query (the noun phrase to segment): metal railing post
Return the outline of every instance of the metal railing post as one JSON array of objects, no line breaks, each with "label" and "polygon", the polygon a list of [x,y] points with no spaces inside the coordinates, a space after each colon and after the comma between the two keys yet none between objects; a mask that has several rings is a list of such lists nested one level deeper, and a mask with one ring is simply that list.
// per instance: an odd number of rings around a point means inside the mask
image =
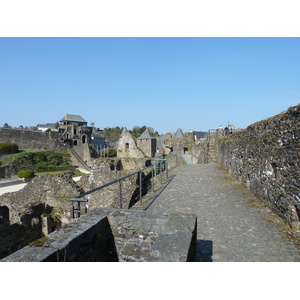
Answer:
[{"label": "metal railing post", "polygon": [[122,190],[121,179],[119,182],[119,206],[121,210],[122,208]]},{"label": "metal railing post", "polygon": [[80,208],[81,210],[80,206],[80,202],[77,202],[77,216],[79,219],[80,215]]},{"label": "metal railing post", "polygon": [[142,203],[142,177],[141,179],[142,175],[142,172],[140,172],[139,175],[139,188],[140,192],[139,190],[140,194],[139,192],[140,196],[139,194],[140,199],[140,203]]},{"label": "metal railing post", "polygon": [[162,185],[162,160],[160,160],[160,182]]},{"label": "metal railing post", "polygon": [[154,166],[152,169],[152,191],[154,194],[154,185],[155,181],[154,176]]},{"label": "metal railing post", "polygon": [[71,203],[70,216],[73,220],[75,218],[74,213],[74,205],[72,201]]},{"label": "metal railing post", "polygon": [[168,161],[166,158],[165,162],[166,166],[166,179],[168,179]]}]

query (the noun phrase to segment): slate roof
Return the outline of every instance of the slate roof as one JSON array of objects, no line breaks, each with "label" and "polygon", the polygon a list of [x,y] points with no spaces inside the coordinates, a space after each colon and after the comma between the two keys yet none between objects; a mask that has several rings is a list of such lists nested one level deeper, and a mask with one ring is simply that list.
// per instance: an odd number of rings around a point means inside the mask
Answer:
[{"label": "slate roof", "polygon": [[86,123],[88,122],[84,120],[80,115],[66,114],[60,122],[68,121],[77,122],[82,122]]},{"label": "slate roof", "polygon": [[141,136],[136,139],[155,139],[154,135],[148,130],[148,127],[141,135]]},{"label": "slate roof", "polygon": [[206,132],[196,131],[195,134],[198,139],[202,138],[206,138],[207,133]]},{"label": "slate roof", "polygon": [[177,130],[175,134],[174,134],[173,138],[184,138],[184,135],[181,128],[177,129]]},{"label": "slate roof", "polygon": [[45,124],[37,124],[36,128],[37,127],[44,128],[48,128],[52,126],[55,126],[56,123],[47,123]]}]

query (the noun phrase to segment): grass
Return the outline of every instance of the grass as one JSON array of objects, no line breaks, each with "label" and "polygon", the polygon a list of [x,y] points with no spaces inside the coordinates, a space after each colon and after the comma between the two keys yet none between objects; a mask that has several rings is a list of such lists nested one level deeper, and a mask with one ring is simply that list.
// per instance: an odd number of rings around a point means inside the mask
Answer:
[{"label": "grass", "polygon": [[[2,160],[0,162],[1,162],[0,165],[2,166],[6,166],[10,163],[19,159],[23,159],[23,157],[30,153],[45,152],[49,152],[49,150],[29,149],[20,149],[18,153],[12,154],[7,156]],[[51,171],[39,172],[35,172],[35,175],[39,175],[58,174],[68,173],[71,172],[63,169],[59,171]],[[73,176],[71,177],[87,176],[88,174],[83,173],[79,172],[75,172]],[[66,154],[65,152],[57,152],[60,153]],[[54,152],[58,153],[55,151],[54,151]]]},{"label": "grass", "polygon": [[29,153],[44,152],[42,151],[46,152],[48,150],[31,149],[19,149],[19,152],[17,153],[6,156],[3,160],[0,161],[2,162],[1,166],[6,166],[11,162],[19,158],[21,158],[25,155],[23,154]]}]

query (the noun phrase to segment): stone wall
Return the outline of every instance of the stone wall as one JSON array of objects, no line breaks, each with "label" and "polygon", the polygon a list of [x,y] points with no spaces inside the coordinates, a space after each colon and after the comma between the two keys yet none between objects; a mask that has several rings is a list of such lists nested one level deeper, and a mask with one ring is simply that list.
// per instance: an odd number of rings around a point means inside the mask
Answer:
[{"label": "stone wall", "polygon": [[[94,161],[89,177],[84,177],[77,183],[86,191],[88,191],[128,175],[134,171],[123,170],[121,166],[123,159],[107,159],[105,160],[99,159]],[[84,197],[89,200],[88,205],[89,209],[99,208],[103,207],[108,208],[120,208],[120,198],[119,200],[120,188],[119,183],[116,183],[94,192]],[[121,181],[122,208],[130,208],[137,200],[137,195],[139,195],[139,182],[138,173]],[[146,173],[142,175],[142,195],[146,194],[150,185],[151,174]],[[145,165],[145,159],[143,161]]]},{"label": "stone wall", "polygon": [[10,142],[18,144],[19,149],[34,149],[57,150],[63,150],[64,148],[59,138],[59,132],[44,132],[32,131],[20,130],[14,129],[0,128],[0,143]]},{"label": "stone wall", "polygon": [[[73,181],[71,174],[54,174],[52,175],[42,175],[35,178],[21,190],[16,192],[4,194],[0,196],[0,206],[6,206],[9,210],[9,219],[11,224],[15,223],[26,224],[32,224],[33,221],[31,215],[41,214],[48,211],[47,207],[51,208],[51,213],[63,222],[68,222],[70,207],[70,203],[69,199],[84,191]],[[34,207],[40,207],[42,211],[37,211],[34,213]]]},{"label": "stone wall", "polygon": [[220,162],[226,170],[248,187],[254,195],[272,209],[292,227],[299,228],[300,204],[300,105],[290,108],[286,111],[275,116],[253,124],[246,129],[235,133],[217,140],[218,156]]},{"label": "stone wall", "polygon": [[84,192],[73,180],[71,175],[63,174],[56,174],[54,175],[44,175],[36,177],[21,190],[16,192],[4,194],[0,196],[0,209],[8,212],[4,216],[6,220],[2,220],[0,215],[0,257],[5,253],[10,253],[26,245],[30,242],[49,233],[63,225],[69,223],[70,213],[70,198]]},{"label": "stone wall", "polygon": [[145,155],[137,145],[135,138],[132,135],[126,128],[124,128],[121,134],[121,135],[120,139],[116,142],[117,156],[119,158],[143,158],[147,157]]},{"label": "stone wall", "polygon": [[2,262],[39,262],[43,261],[47,262],[78,262],[76,261],[87,262],[99,261],[108,262],[179,262],[196,261],[197,251],[197,220],[195,215],[175,213],[165,213],[161,212],[153,213],[142,211],[137,211],[105,209],[97,209],[83,216],[48,236],[38,240],[18,251],[4,258]]},{"label": "stone wall", "polygon": [[198,144],[194,144],[191,149],[191,152],[193,163],[200,164],[204,164],[209,162],[209,155],[208,157],[209,149],[209,144],[208,140],[204,140],[206,141],[202,141]]}]

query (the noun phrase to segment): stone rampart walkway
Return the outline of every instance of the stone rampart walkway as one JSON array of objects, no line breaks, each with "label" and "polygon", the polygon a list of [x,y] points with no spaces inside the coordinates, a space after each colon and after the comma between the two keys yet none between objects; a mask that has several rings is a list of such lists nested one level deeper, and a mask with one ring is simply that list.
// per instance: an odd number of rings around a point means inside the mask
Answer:
[{"label": "stone rampart walkway", "polygon": [[229,262],[300,262],[300,237],[298,240],[288,234],[288,229],[283,225],[281,220],[266,207],[248,192],[248,190],[230,176],[218,165],[214,163],[199,165],[181,165],[174,169],[170,174],[173,178],[164,190],[146,210],[150,211],[157,210],[176,211],[196,214],[198,225],[197,231],[198,253],[198,261]]}]

